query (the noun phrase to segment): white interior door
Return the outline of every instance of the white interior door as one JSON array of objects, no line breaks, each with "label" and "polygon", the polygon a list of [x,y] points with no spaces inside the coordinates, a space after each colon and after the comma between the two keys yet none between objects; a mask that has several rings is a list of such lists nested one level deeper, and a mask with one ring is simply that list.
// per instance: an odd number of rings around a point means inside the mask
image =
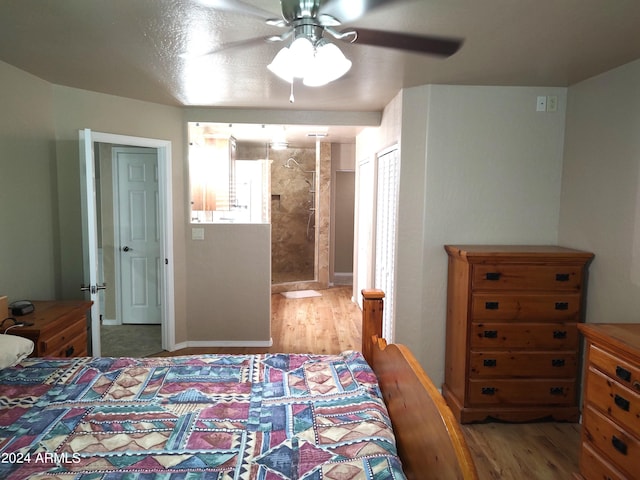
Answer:
[{"label": "white interior door", "polygon": [[112,150],[117,179],[117,195],[113,195],[117,202],[116,241],[119,270],[119,292],[120,317],[123,324],[161,324],[162,295],[161,291],[163,263],[161,256],[161,236],[159,220],[158,161],[156,149],[144,148],[117,147]]},{"label": "white interior door", "polygon": [[93,302],[91,309],[92,355],[100,356],[100,313],[101,309],[99,291],[104,285],[98,285],[98,276],[99,272],[97,216],[95,167],[92,136],[91,129],[79,130],[81,182],[81,197],[83,232],[83,252],[84,278],[81,288],[85,292],[85,296]]},{"label": "white interior door", "polygon": [[373,238],[372,233],[373,220],[374,184],[374,171],[372,159],[367,159],[358,163],[357,208],[357,235],[356,258],[357,263],[356,268],[356,292],[355,297],[357,302],[361,309],[363,308],[361,290],[373,287],[372,270],[372,260],[371,262],[373,247],[372,242]]},{"label": "white interior door", "polygon": [[385,293],[385,306],[383,312],[383,336],[389,343],[394,341],[395,287],[396,245],[399,177],[400,169],[400,160],[397,147],[393,147],[379,154],[377,161],[376,221],[375,236],[375,288],[382,289]]}]

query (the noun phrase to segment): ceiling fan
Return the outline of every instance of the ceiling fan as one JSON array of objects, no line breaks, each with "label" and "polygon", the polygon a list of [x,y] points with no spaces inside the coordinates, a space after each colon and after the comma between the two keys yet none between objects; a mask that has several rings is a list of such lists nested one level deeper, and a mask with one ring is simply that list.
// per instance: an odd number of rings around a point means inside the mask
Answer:
[{"label": "ceiling fan", "polygon": [[357,44],[389,48],[444,57],[450,56],[457,52],[463,41],[459,39],[361,28],[338,29],[342,24],[352,22],[381,7],[408,1],[409,0],[280,0],[281,10],[281,17],[275,19],[272,13],[240,0],[198,0],[201,4],[220,10],[256,17],[270,25],[288,29],[282,34],[245,40],[224,45],[211,53],[235,46],[244,46],[263,41],[272,42],[283,42],[291,40],[291,45],[282,49],[268,67],[272,72],[292,84],[294,78],[302,78],[304,83],[309,86],[321,86],[340,77],[349,70],[351,63],[334,44],[328,41],[332,39]]}]

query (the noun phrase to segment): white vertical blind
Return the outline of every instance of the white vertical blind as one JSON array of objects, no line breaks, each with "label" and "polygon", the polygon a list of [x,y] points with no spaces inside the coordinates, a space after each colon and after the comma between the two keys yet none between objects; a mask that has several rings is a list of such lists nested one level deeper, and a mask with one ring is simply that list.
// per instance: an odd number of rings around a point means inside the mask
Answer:
[{"label": "white vertical blind", "polygon": [[375,277],[374,281],[375,287],[385,292],[385,304],[383,314],[383,335],[387,342],[394,342],[395,285],[395,270],[397,219],[400,164],[397,145],[379,154],[377,164],[376,220],[375,237]]}]

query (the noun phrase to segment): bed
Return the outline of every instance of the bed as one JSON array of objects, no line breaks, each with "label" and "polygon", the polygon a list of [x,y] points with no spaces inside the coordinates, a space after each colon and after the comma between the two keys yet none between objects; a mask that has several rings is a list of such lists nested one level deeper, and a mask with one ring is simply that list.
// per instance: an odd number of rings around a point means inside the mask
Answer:
[{"label": "bed", "polygon": [[143,479],[148,480],[242,479],[261,480],[302,479],[478,479],[473,462],[460,428],[441,396],[408,349],[400,345],[387,345],[380,337],[384,294],[377,290],[365,290],[364,295],[362,352],[345,352],[340,355],[273,354],[209,355],[153,358],[24,358],[17,364],[0,370],[0,478],[8,480],[28,479],[85,480]]}]

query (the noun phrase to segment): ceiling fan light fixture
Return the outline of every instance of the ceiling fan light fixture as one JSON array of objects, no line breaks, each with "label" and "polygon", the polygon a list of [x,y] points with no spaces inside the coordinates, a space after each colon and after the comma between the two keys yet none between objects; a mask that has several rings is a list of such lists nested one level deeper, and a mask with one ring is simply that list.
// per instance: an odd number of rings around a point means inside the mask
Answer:
[{"label": "ceiling fan light fixture", "polygon": [[306,86],[315,87],[325,85],[341,77],[351,68],[352,62],[348,60],[337,46],[321,38],[314,44],[311,38],[305,35],[301,35],[296,38],[289,47],[282,48],[267,67],[272,73],[291,84],[295,78],[301,78]]},{"label": "ceiling fan light fixture", "polygon": [[283,47],[276,55],[272,61],[267,67],[274,74],[289,83],[292,83],[294,75],[293,68],[293,62],[291,53],[288,47]]},{"label": "ceiling fan light fixture", "polygon": [[304,77],[303,82],[306,86],[315,87],[325,85],[345,75],[350,69],[352,64],[335,44],[330,43],[322,39],[317,43],[314,61],[307,73]]}]

